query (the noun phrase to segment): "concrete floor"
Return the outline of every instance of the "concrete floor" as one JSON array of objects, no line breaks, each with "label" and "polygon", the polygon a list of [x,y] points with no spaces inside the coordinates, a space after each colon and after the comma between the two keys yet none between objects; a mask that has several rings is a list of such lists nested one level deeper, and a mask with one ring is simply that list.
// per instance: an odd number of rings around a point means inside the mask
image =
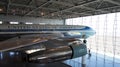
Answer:
[{"label": "concrete floor", "polygon": [[[91,55],[90,59],[87,54],[86,57],[86,67],[120,67],[120,59],[115,58],[114,61],[112,57],[105,56],[105,57],[104,59],[104,55],[100,54],[97,54],[92,52]],[[65,63],[72,66],[73,67],[81,67],[81,57],[79,58],[77,58],[70,60],[65,61]]]}]

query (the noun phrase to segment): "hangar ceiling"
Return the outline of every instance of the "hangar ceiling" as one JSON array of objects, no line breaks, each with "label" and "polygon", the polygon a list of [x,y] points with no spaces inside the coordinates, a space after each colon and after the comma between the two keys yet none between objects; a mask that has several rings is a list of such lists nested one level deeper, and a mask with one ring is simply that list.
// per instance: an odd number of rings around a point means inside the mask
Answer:
[{"label": "hangar ceiling", "polygon": [[0,0],[0,14],[6,15],[10,15],[23,16],[23,17],[26,16],[34,17],[49,18],[57,19],[61,18],[62,19],[71,18],[78,17],[87,16],[101,14],[109,13],[118,12],[120,11],[120,0]]}]

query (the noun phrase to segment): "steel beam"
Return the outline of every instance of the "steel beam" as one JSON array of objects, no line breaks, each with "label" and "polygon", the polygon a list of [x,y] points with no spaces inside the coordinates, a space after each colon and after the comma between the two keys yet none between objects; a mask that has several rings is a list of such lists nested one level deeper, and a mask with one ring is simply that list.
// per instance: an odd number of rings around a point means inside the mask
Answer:
[{"label": "steel beam", "polygon": [[[97,1],[99,0],[96,0],[88,2],[75,6],[65,9],[55,12],[54,11],[53,14],[61,12],[68,11],[75,8],[83,6]],[[52,13],[44,16],[42,17],[44,17],[52,14]]]},{"label": "steel beam", "polygon": [[28,2],[28,6],[29,5],[35,0],[31,0]]},{"label": "steel beam", "polygon": [[50,1],[53,3],[59,4],[65,6],[74,6],[74,4],[62,2],[60,1]]},{"label": "steel beam", "polygon": [[67,12],[79,15],[92,15],[90,14],[85,13],[81,12],[83,13],[74,12],[68,11],[64,11]]},{"label": "steel beam", "polygon": [[45,3],[34,9],[30,11],[23,16],[25,16],[30,14],[36,10],[41,8],[50,2],[52,0],[48,1]]},{"label": "steel beam", "polygon": [[120,3],[117,2],[113,0],[104,0],[110,3],[115,4],[120,6]]},{"label": "steel beam", "polygon": [[[12,3],[9,5],[15,6],[24,7],[31,8],[35,9],[37,7],[33,6],[25,5],[13,3]],[[42,8],[47,10],[58,11],[58,9],[49,8],[45,7],[42,7]]]},{"label": "steel beam", "polygon": [[101,10],[109,9],[120,8],[120,6],[115,6],[111,7],[103,8]]},{"label": "steel beam", "polygon": [[20,4],[12,3],[9,5],[15,6],[24,7],[31,8],[35,9],[37,7],[26,5]]},{"label": "steel beam", "polygon": [[97,9],[103,4],[104,0],[101,0],[97,7],[94,9]]},{"label": "steel beam", "polygon": [[82,8],[87,9],[93,11],[98,11],[103,12],[107,12],[109,11],[100,10],[99,8],[99,10],[92,8],[83,6]]},{"label": "steel beam", "polygon": [[[76,6],[73,4],[68,3],[57,1],[53,1],[51,2],[63,5],[72,6]],[[99,11],[103,12],[105,11],[99,10],[98,10],[91,8],[83,6],[77,6],[82,8],[83,7],[86,9],[94,11]],[[100,5],[98,7],[102,4],[100,2]],[[103,0],[102,1],[103,3]]]},{"label": "steel beam", "polygon": [[6,12],[7,10],[6,15],[8,15],[9,11],[9,9],[11,1],[9,0],[8,1],[7,7]]}]

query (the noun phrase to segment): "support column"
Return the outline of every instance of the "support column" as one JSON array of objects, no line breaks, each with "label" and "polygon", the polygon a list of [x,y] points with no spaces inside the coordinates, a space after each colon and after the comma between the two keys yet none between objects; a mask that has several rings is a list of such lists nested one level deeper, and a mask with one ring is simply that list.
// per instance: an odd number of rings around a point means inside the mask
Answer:
[{"label": "support column", "polygon": [[63,25],[66,25],[65,19],[63,19]]},{"label": "support column", "polygon": [[[82,55],[81,63],[81,67],[86,67],[86,55],[84,55],[83,57]],[[88,40],[83,40],[84,45],[86,45],[87,41]]]},{"label": "support column", "polygon": [[86,60],[85,62],[86,56],[82,56],[81,65],[82,67],[86,67]]}]

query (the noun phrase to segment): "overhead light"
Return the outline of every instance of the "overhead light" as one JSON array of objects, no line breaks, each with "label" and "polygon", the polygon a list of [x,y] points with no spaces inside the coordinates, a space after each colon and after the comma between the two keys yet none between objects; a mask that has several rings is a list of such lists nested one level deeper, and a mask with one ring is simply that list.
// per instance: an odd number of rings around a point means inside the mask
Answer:
[{"label": "overhead light", "polygon": [[0,21],[0,24],[2,24],[2,21]]},{"label": "overhead light", "polygon": [[42,17],[44,14],[42,11],[41,13]]},{"label": "overhead light", "polygon": [[53,16],[54,16],[54,13],[50,14]]},{"label": "overhead light", "polygon": [[28,22],[24,23],[27,24],[32,24],[34,23]]},{"label": "overhead light", "polygon": [[3,11],[2,7],[1,9],[0,7],[0,12]]},{"label": "overhead light", "polygon": [[10,22],[10,24],[19,24],[19,22]]}]

